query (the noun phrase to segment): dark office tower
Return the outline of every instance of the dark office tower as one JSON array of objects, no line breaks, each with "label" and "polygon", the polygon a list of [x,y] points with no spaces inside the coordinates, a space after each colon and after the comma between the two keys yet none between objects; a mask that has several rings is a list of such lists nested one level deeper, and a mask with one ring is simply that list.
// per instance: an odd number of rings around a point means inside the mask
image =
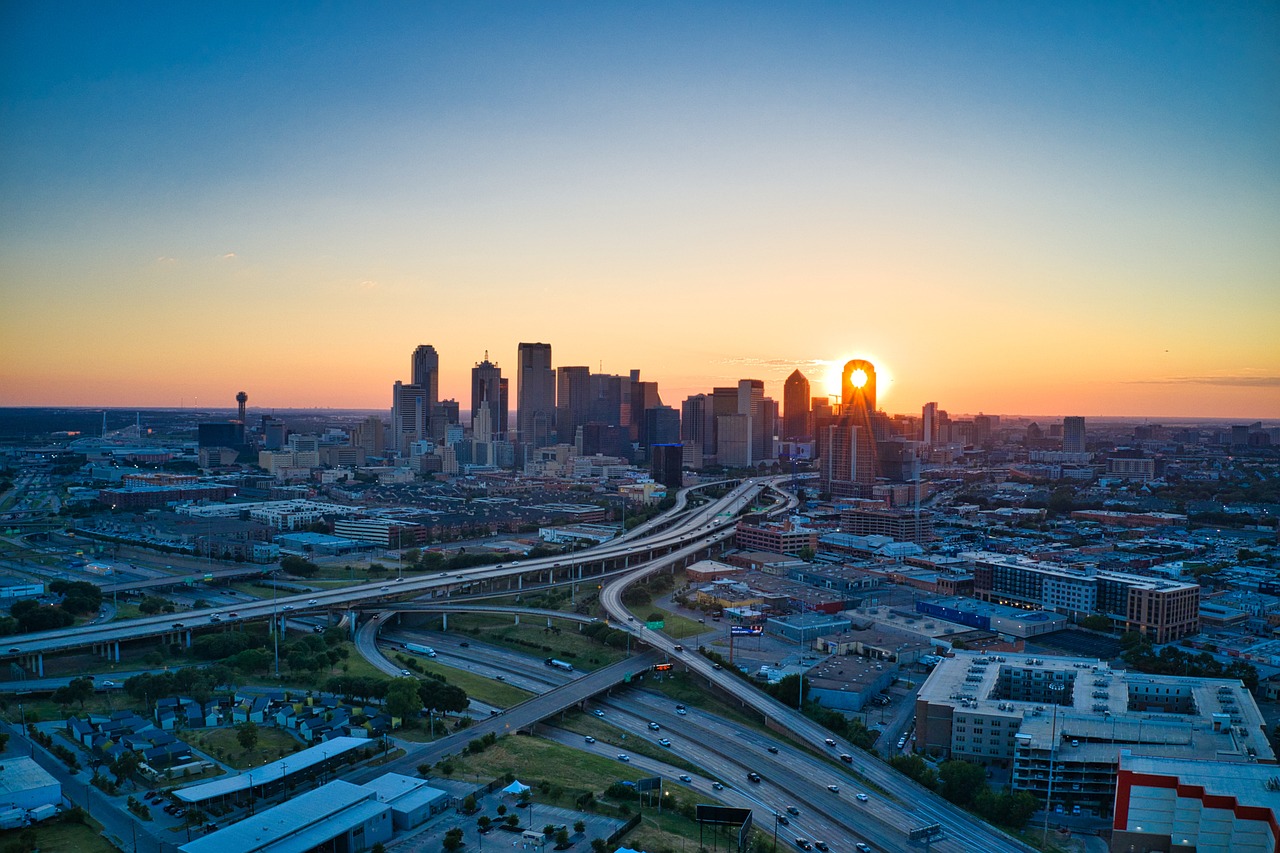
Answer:
[{"label": "dark office tower", "polygon": [[[637,380],[633,380],[630,386],[631,418],[630,435],[642,450],[655,441],[647,433],[645,414],[649,409],[663,407],[656,382],[644,382]],[[673,437],[672,441],[678,440]]]},{"label": "dark office tower", "polygon": [[414,350],[411,361],[411,383],[424,389],[430,404],[434,405],[439,399],[439,356],[432,345],[420,345]]},{"label": "dark office tower", "polygon": [[991,441],[993,422],[991,417],[980,413],[974,417],[973,424],[972,441],[975,446],[984,447],[988,445]]},{"label": "dark office tower", "polygon": [[811,435],[810,416],[810,384],[805,376],[797,369],[785,381],[784,388],[783,439],[797,439]]},{"label": "dark office tower", "polygon": [[931,447],[938,443],[938,403],[930,402],[925,404],[922,410],[922,429],[921,440],[925,446]]},{"label": "dark office tower", "polygon": [[487,350],[484,361],[475,365],[472,371],[471,417],[473,424],[482,404],[488,408],[490,416],[490,427],[496,440],[505,440],[508,427],[509,416],[506,380],[502,378],[500,367],[496,364],[489,362]]},{"label": "dark office tower", "polygon": [[713,430],[710,397],[705,394],[697,394],[686,398],[682,403],[680,437],[682,442],[697,447],[701,454],[710,455],[714,453]]},{"label": "dark office tower", "polygon": [[577,429],[589,421],[591,408],[591,385],[589,368],[584,366],[571,366],[557,368],[557,386],[556,429],[559,443],[573,444],[576,440]]},{"label": "dark office tower", "polygon": [[517,440],[523,445],[533,448],[542,447],[552,443],[555,414],[556,375],[552,367],[552,349],[550,344],[538,343],[519,343],[518,348],[517,387]]},{"label": "dark office tower", "polygon": [[1086,452],[1086,439],[1085,418],[1078,416],[1070,416],[1064,418],[1062,426],[1062,448],[1064,452],[1081,453]]},{"label": "dark office tower", "polygon": [[657,445],[679,445],[680,439],[680,414],[676,409],[666,406],[657,406],[645,410],[642,420],[645,439],[642,448],[648,458],[652,458],[648,448]]},{"label": "dark office tower", "polygon": [[773,446],[774,424],[772,401],[764,396],[764,385],[761,380],[745,379],[738,382],[738,406],[737,413],[749,417],[751,422],[751,438],[750,458],[753,463],[773,457]]},{"label": "dark office tower", "polygon": [[630,427],[630,378],[621,376],[601,374],[591,374],[589,378],[590,387],[589,394],[590,399],[588,417],[589,422],[615,426]]},{"label": "dark office tower", "polygon": [[392,423],[391,435],[387,439],[387,444],[402,456],[410,456],[410,444],[428,437],[428,429],[432,406],[425,388],[415,384],[404,384],[398,380],[393,386]]},{"label": "dark office tower", "polygon": [[679,444],[664,444],[652,444],[651,451],[651,471],[654,479],[671,489],[679,489],[683,483],[682,473],[683,445]]},{"label": "dark office tower", "polygon": [[238,408],[238,420],[242,425],[246,423],[246,408],[248,396],[246,392],[241,391],[237,393],[236,397]]}]

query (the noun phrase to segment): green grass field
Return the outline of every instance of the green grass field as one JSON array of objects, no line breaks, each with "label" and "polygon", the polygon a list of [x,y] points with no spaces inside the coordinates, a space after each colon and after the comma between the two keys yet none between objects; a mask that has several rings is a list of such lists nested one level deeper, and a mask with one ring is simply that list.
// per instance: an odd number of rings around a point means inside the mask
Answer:
[{"label": "green grass field", "polygon": [[265,724],[259,724],[258,729],[258,742],[252,750],[245,750],[237,740],[238,730],[234,728],[221,728],[187,734],[187,740],[202,751],[238,770],[246,770],[284,757],[303,746],[298,739],[279,729]]},{"label": "green grass field", "polygon": [[5,849],[12,843],[19,842],[27,831],[33,834],[36,849],[45,853],[115,853],[116,848],[101,836],[101,827],[95,823],[93,827],[88,825],[63,821],[57,821],[31,827],[27,830],[12,830],[0,831],[0,849]]},{"label": "green grass field", "polygon": [[[545,618],[525,616],[519,625],[514,624],[511,618],[480,615],[461,616],[450,614],[449,627],[450,632],[465,634],[480,641],[535,657],[552,657],[570,662],[579,670],[591,671],[623,659],[626,655],[624,650],[607,647],[578,632],[578,622],[551,620],[558,631],[547,629]],[[435,629],[441,624],[436,622]]]}]

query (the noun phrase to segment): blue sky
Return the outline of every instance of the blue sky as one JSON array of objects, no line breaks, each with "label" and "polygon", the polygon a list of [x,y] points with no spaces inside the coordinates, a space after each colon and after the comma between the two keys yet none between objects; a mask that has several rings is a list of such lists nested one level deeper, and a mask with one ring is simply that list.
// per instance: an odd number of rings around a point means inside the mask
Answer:
[{"label": "blue sky", "polygon": [[[872,355],[894,378],[883,405],[907,412],[934,398],[953,410],[1280,417],[1280,357],[1272,333],[1280,317],[1280,6],[1248,3],[624,4],[126,4],[10,4],[0,11],[0,294],[9,308],[0,322],[0,403],[164,404],[253,382],[276,405],[382,405],[418,342],[441,351],[446,392],[463,393],[466,369],[488,349],[511,362],[518,340],[552,341],[557,362],[641,368],[678,398],[755,370],[777,396],[790,368]],[[145,329],[148,352],[123,348],[85,383],[85,355],[105,330]],[[227,353],[212,363],[193,342],[214,342]]]}]

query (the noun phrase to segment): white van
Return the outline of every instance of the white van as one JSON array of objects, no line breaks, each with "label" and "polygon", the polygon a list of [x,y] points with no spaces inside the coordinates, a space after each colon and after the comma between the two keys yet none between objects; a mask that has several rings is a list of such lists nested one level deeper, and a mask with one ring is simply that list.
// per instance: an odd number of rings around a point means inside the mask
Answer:
[{"label": "white van", "polygon": [[541,844],[545,843],[546,839],[545,835],[541,832],[530,830],[524,830],[521,837],[523,841]]}]

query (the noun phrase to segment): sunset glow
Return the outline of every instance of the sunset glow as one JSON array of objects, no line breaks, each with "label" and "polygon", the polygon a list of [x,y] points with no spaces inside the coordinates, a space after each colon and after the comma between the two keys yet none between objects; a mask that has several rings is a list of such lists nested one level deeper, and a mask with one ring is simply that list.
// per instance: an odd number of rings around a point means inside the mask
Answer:
[{"label": "sunset glow", "polygon": [[519,341],[551,341],[555,362],[658,380],[666,404],[744,378],[762,379],[775,399],[792,369],[804,371],[816,393],[839,394],[840,371],[853,349],[876,366],[880,407],[910,413],[932,399],[951,411],[1280,418],[1280,192],[1274,140],[1280,137],[1279,17],[1273,8],[1197,3],[1176,6],[940,7],[815,6],[467,6],[243,8],[160,6],[139,21],[88,5],[70,26],[56,6],[21,3],[7,10],[0,81],[0,405],[228,406],[243,387],[256,407],[385,407],[415,345],[429,342],[441,353],[441,394],[466,399],[469,368],[485,356],[512,366]]}]

